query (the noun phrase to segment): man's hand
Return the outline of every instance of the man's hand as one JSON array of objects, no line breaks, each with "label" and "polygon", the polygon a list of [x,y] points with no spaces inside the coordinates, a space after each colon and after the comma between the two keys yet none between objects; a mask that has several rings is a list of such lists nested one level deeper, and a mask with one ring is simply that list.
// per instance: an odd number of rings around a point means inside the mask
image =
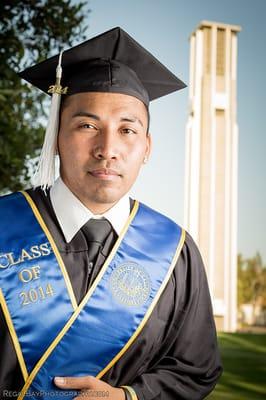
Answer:
[{"label": "man's hand", "polygon": [[80,390],[80,395],[73,400],[81,399],[85,400],[87,399],[100,400],[104,399],[109,400],[125,400],[125,395],[124,390],[120,388],[116,388],[94,377],[90,376],[86,376],[82,377],[56,377],[54,380],[55,383],[59,388],[69,390],[67,389],[72,389]]}]

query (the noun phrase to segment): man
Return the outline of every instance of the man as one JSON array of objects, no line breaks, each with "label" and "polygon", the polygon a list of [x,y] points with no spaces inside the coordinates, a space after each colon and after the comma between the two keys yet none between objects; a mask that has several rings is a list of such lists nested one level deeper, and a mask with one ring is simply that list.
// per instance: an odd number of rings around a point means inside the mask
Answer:
[{"label": "man", "polygon": [[[0,383],[2,398],[36,399],[89,398],[105,397],[111,400],[136,399],[142,400],[161,399],[203,399],[213,388],[221,373],[221,367],[207,282],[201,257],[191,237],[172,221],[144,205],[129,199],[128,192],[136,179],[142,164],[147,162],[151,148],[151,137],[149,133],[149,101],[186,86],[120,28],[116,28],[65,52],[59,58],[56,84],[49,89],[53,94],[52,109],[39,168],[39,187],[22,194],[14,194],[1,199],[0,230],[6,234],[2,240],[0,261],[1,339]],[[44,91],[51,85],[58,57],[54,57],[23,72],[21,76]],[[60,154],[60,178],[53,184],[54,153]],[[60,122],[58,110],[61,95]]]}]

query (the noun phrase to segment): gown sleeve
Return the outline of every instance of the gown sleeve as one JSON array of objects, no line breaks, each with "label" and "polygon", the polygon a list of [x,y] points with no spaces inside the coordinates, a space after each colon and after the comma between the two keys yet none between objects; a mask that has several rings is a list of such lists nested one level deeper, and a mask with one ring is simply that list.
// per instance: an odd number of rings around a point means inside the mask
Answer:
[{"label": "gown sleeve", "polygon": [[12,340],[8,330],[4,316],[0,305],[0,399],[4,398],[9,399],[16,399],[19,389],[23,384],[23,379],[18,361],[14,348]]},{"label": "gown sleeve", "polygon": [[185,243],[174,270],[172,278],[175,286],[174,294],[168,302],[174,302],[172,320],[169,324],[169,330],[165,343],[157,349],[157,353],[146,370],[142,373],[130,384],[135,391],[139,400],[197,400],[204,399],[213,389],[222,372],[222,367],[217,342],[216,332],[208,286],[204,266],[199,252],[191,237],[187,234]]}]

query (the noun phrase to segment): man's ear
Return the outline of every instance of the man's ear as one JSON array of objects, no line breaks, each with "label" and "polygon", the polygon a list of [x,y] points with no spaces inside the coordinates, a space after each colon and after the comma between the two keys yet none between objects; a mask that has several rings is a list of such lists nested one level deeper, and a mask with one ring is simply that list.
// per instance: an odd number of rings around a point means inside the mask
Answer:
[{"label": "man's ear", "polygon": [[152,147],[152,141],[151,134],[152,133],[148,132],[146,138],[146,149],[144,158],[143,162],[146,163],[147,163],[148,160],[150,156]]}]

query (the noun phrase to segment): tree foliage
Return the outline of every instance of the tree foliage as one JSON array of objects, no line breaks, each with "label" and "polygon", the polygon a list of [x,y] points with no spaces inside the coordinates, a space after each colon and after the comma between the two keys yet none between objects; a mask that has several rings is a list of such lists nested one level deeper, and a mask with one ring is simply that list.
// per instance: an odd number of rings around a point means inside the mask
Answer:
[{"label": "tree foliage", "polygon": [[259,304],[264,308],[266,308],[266,267],[263,263],[262,258],[258,252],[254,257],[245,259],[240,254],[238,257],[238,305],[249,303],[255,306]]},{"label": "tree foliage", "polygon": [[84,33],[87,27],[87,17],[89,12],[86,1],[73,2],[69,0],[1,0],[0,5],[0,133],[0,193],[21,189],[28,182],[31,166],[29,161],[37,154],[42,142],[44,130],[45,100],[46,96],[22,81],[16,73],[32,64],[40,61],[84,39]]}]

